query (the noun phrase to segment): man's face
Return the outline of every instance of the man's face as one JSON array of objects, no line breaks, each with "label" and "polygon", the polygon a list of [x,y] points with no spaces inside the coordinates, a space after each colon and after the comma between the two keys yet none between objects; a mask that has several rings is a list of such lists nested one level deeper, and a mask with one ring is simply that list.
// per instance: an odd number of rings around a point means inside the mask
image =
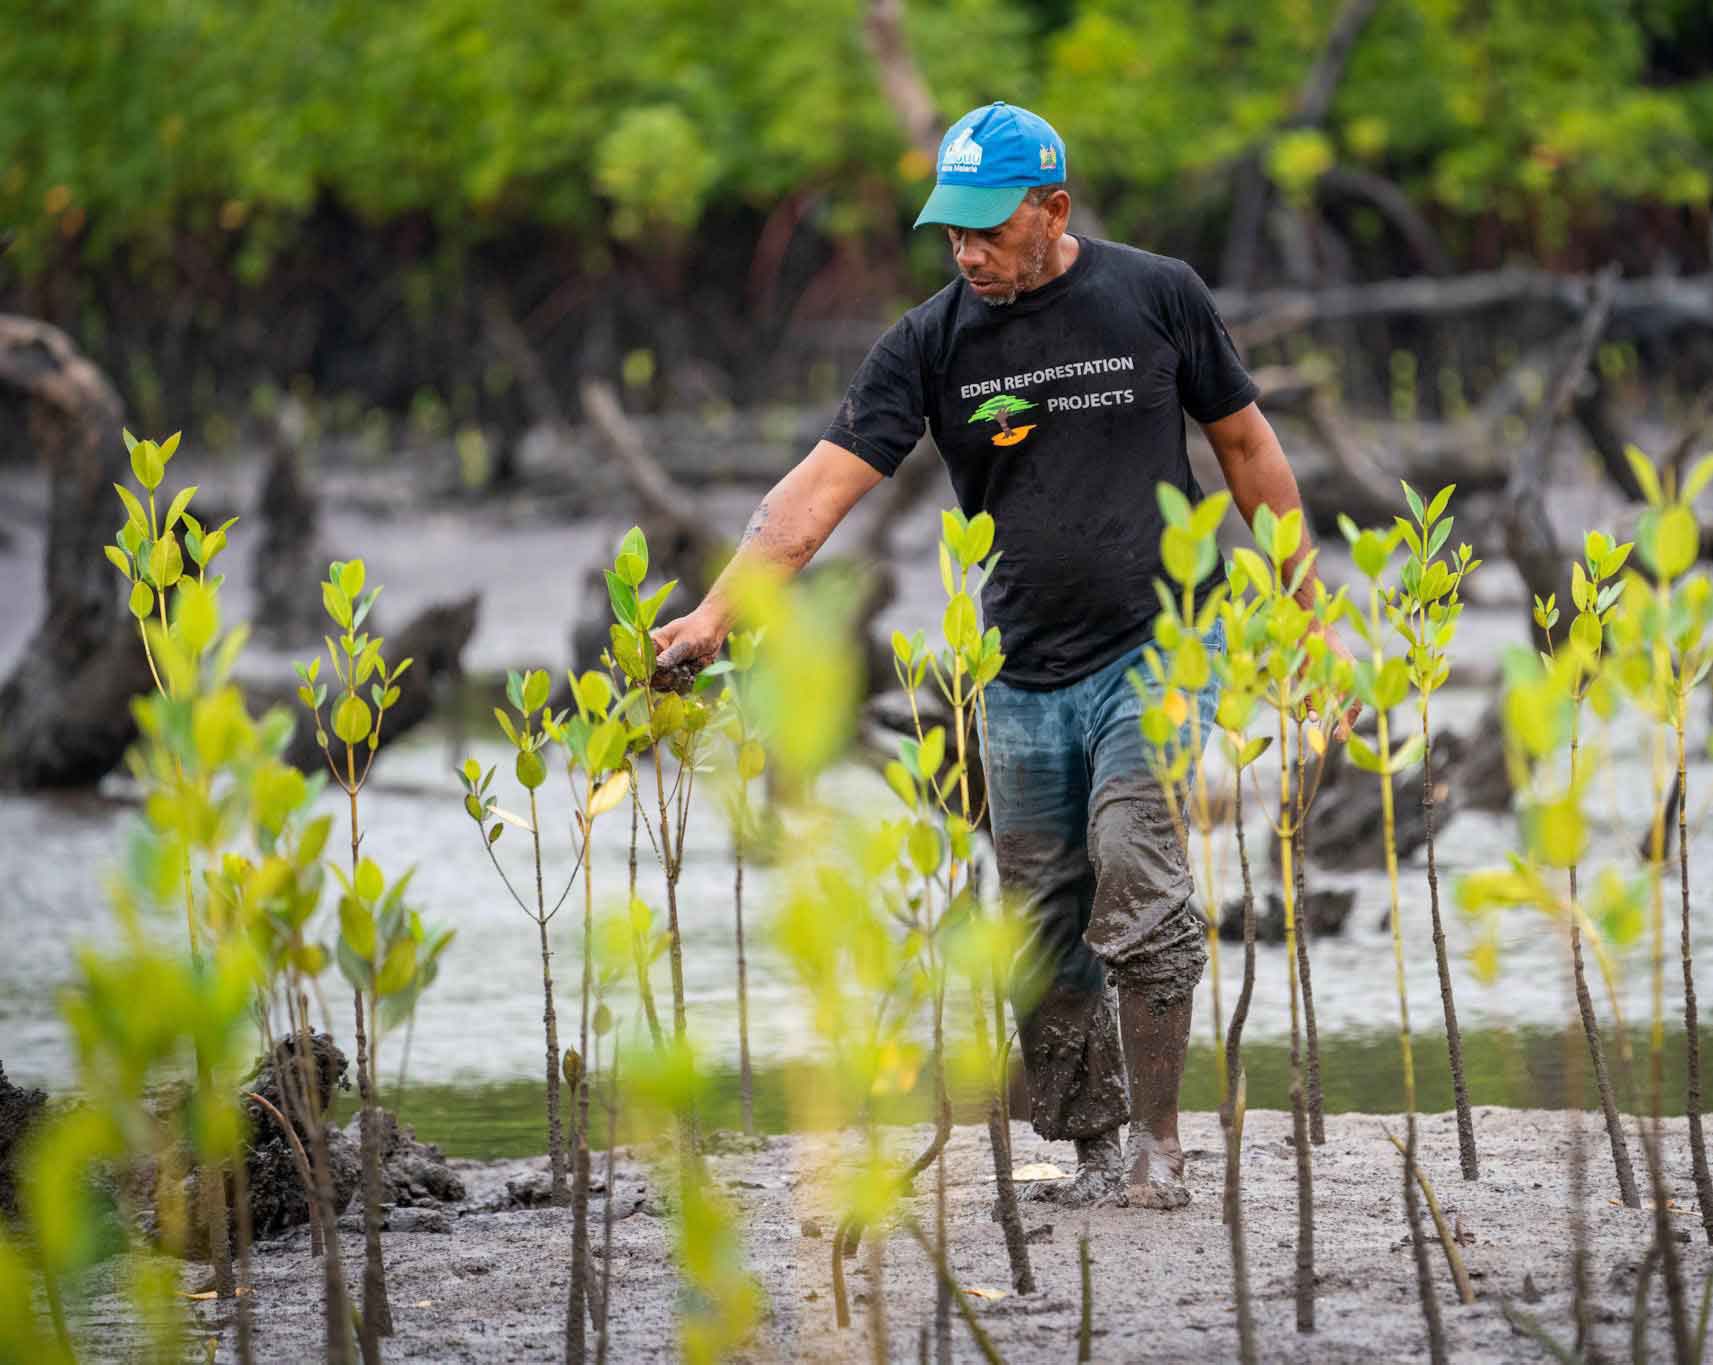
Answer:
[{"label": "man's face", "polygon": [[1057,193],[1039,205],[1026,198],[1007,221],[990,229],[971,229],[948,226],[946,230],[955,262],[970,288],[983,303],[993,307],[1005,307],[1042,281],[1051,248],[1063,231],[1065,215],[1056,201],[1069,198]]}]

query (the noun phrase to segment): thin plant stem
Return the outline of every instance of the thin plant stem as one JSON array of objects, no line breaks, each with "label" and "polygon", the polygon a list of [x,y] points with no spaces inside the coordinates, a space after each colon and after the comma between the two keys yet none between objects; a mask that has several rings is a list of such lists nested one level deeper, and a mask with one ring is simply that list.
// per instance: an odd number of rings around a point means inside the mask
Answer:
[{"label": "thin plant stem", "polygon": [[247,1162],[241,1145],[234,1167],[234,1197],[237,1231],[238,1280],[234,1290],[238,1294],[237,1311],[236,1349],[239,1365],[254,1365],[253,1335],[254,1316],[250,1298],[253,1282],[251,1272],[251,1251],[253,1239],[253,1220],[250,1207]]},{"label": "thin plant stem", "polygon": [[615,1033],[615,1043],[608,1081],[608,1128],[605,1158],[605,1176],[606,1194],[603,1211],[603,1256],[601,1270],[600,1310],[597,1331],[596,1365],[606,1365],[608,1349],[611,1302],[611,1277],[614,1219],[614,1208],[616,1201],[616,1157],[619,1097],[618,1085],[619,1059]]},{"label": "thin plant stem", "polygon": [[989,1365],[1003,1365],[1003,1361],[992,1341],[974,1314],[967,1300],[967,1296],[959,1291],[945,1258],[940,1256],[917,1222],[911,1218],[905,1225],[919,1245],[928,1256],[941,1282],[945,1285],[966,1325],[983,1360]]},{"label": "thin plant stem", "polygon": [[[657,1052],[663,1047],[663,1036],[653,993],[647,953],[649,946],[633,935],[633,953],[640,998],[653,1044]],[[628,906],[637,900],[638,856],[638,836],[641,817],[641,804],[633,763],[631,789],[631,824],[628,859]]]},{"label": "thin plant stem", "polygon": [[1326,1142],[1317,1015],[1314,1002],[1310,954],[1310,932],[1306,911],[1307,821],[1308,807],[1312,796],[1308,784],[1303,716],[1296,717],[1296,786],[1293,831],[1295,846],[1293,857],[1296,885],[1296,955],[1306,1039],[1306,1096],[1310,1142],[1317,1147]]},{"label": "thin plant stem", "polygon": [[[1457,1241],[1441,1210],[1431,1182],[1422,1168],[1412,1161],[1411,1167],[1426,1203],[1446,1257],[1447,1263],[1462,1304],[1468,1306],[1474,1303],[1474,1291],[1462,1259]],[[1405,1155],[1405,1145],[1387,1129],[1386,1135],[1401,1155]]]},{"label": "thin plant stem", "polygon": [[537,900],[536,918],[539,934],[544,998],[545,1074],[550,1170],[551,1174],[550,1199],[554,1206],[561,1207],[570,1202],[565,1166],[566,1158],[561,1120],[560,1095],[560,1073],[561,1063],[551,969],[551,951],[548,938],[548,916],[545,905],[539,824],[536,794],[533,787],[530,791],[530,816]]},{"label": "thin plant stem", "polygon": [[[1654,1205],[1655,1240],[1659,1248],[1677,1365],[1692,1361],[1684,1286],[1667,1202],[1661,1141],[1664,1075],[1664,937],[1663,880],[1665,823],[1664,800],[1666,761],[1665,727],[1656,720],[1651,726],[1651,780],[1653,797],[1649,863],[1651,966],[1650,1077],[1650,1128],[1643,1141]],[[1665,644],[1656,638],[1652,649],[1655,681],[1670,677],[1671,665]],[[1669,590],[1662,583],[1659,594],[1668,600]]]},{"label": "thin plant stem", "polygon": [[[1428,1332],[1430,1355],[1435,1365],[1447,1365],[1446,1345],[1422,1227],[1416,1183],[1412,1174],[1416,1164],[1417,1142],[1416,1091],[1405,972],[1396,841],[1395,811],[1391,776],[1386,770],[1390,763],[1389,718],[1384,708],[1377,708],[1377,752],[1381,768],[1382,817],[1389,892],[1389,912],[1394,962],[1395,983],[1399,1006],[1399,1035],[1405,1092],[1406,1142],[1403,1170],[1404,1201],[1416,1267],[1418,1292]],[[1370,617],[1374,638],[1380,638],[1381,626],[1378,587],[1370,588]]]},{"label": "thin plant stem", "polygon": [[1086,1217],[1084,1227],[1078,1241],[1078,1247],[1081,1297],[1080,1306],[1077,1361],[1082,1365],[1092,1361],[1092,1313],[1093,1293],[1089,1233]]},{"label": "thin plant stem", "polygon": [[1239,1342],[1239,1358],[1243,1365],[1256,1365],[1259,1354],[1248,1270],[1241,1186],[1241,1159],[1246,1087],[1242,1063],[1242,1037],[1252,998],[1256,972],[1255,923],[1253,887],[1244,834],[1242,808],[1242,770],[1237,771],[1234,787],[1233,819],[1243,888],[1242,911],[1244,947],[1244,974],[1227,1033],[1225,1096],[1219,1111],[1226,1149],[1223,1216],[1229,1239]]},{"label": "thin plant stem", "polygon": [[1599,1354],[1594,1344],[1592,1315],[1590,1309],[1589,1259],[1585,1202],[1587,1189],[1587,1155],[1582,1113],[1584,1104],[1582,1058],[1573,1026],[1567,1023],[1562,1037],[1566,1072],[1566,1109],[1569,1124],[1570,1154],[1568,1181],[1570,1201],[1569,1219],[1571,1250],[1572,1303],[1576,1350],[1588,1357]]},{"label": "thin plant stem", "polygon": [[886,1365],[889,1360],[889,1337],[885,1305],[884,1281],[885,1269],[885,1238],[880,1234],[869,1239],[869,1268],[870,1345],[872,1359],[876,1365]]},{"label": "thin plant stem", "polygon": [[595,790],[594,773],[590,774],[582,821],[584,905],[579,1040],[580,1067],[575,1098],[577,1107],[573,1131],[574,1156],[572,1266],[567,1317],[567,1365],[581,1365],[587,1358],[585,1316],[589,1298],[588,1266],[589,1262],[588,1228],[589,1166],[588,1129],[590,1092],[590,1001],[592,990],[593,920],[592,865],[593,817],[589,810]]},{"label": "thin plant stem", "polygon": [[[677,898],[678,864],[675,858],[670,809],[664,785],[663,766],[658,741],[651,748],[658,797],[661,853],[667,899],[670,971],[673,994],[673,1022],[675,1039],[682,1044],[687,1031],[682,948],[679,926]],[[650,693],[649,710],[652,716],[653,705]]]},{"label": "thin plant stem", "polygon": [[1278,721],[1280,820],[1279,840],[1290,1015],[1290,1094],[1296,1166],[1298,1220],[1295,1265],[1295,1320],[1298,1333],[1315,1331],[1313,1184],[1311,1145],[1309,1139],[1303,1080],[1297,946],[1296,884],[1292,864],[1296,832],[1291,776],[1292,765],[1288,744],[1288,717],[1283,681],[1279,683]]},{"label": "thin plant stem", "polygon": [[1710,1175],[1702,1113],[1699,1019],[1693,969],[1687,814],[1688,798],[1685,725],[1688,690],[1684,676],[1687,661],[1680,661],[1673,717],[1676,741],[1677,783],[1677,837],[1681,895],[1681,926],[1680,951],[1684,990],[1685,1049],[1685,1097],[1694,1184],[1705,1238],[1713,1244],[1713,1174]]},{"label": "thin plant stem", "polygon": [[[361,989],[352,990],[360,1109],[359,1130],[365,1248],[360,1344],[365,1365],[377,1365],[380,1359],[379,1338],[394,1333],[386,1287],[381,1242],[381,1190],[375,1086],[370,1041],[374,1031],[365,1029],[365,995]],[[351,876],[355,887],[360,861],[361,826],[359,807],[360,784],[356,774],[354,745],[346,742],[346,773],[336,776],[348,796]]]},{"label": "thin plant stem", "polygon": [[[1569,929],[1573,979],[1578,1010],[1591,1061],[1622,1202],[1628,1208],[1641,1208],[1641,1203],[1627,1141],[1606,1064],[1604,1049],[1583,960],[1581,926],[1575,908],[1578,902],[1578,868],[1574,864],[1568,869],[1569,891],[1573,909]],[[1573,711],[1569,777],[1572,790],[1576,787],[1579,756],[1578,724],[1580,717],[1580,704],[1578,700]]]},{"label": "thin plant stem", "polygon": [[[1472,1113],[1463,1063],[1462,1046],[1441,914],[1435,840],[1435,811],[1429,693],[1423,691],[1420,700],[1423,776],[1423,809],[1425,821],[1427,869],[1432,934],[1453,1086],[1461,1172],[1464,1179],[1474,1181],[1480,1176]],[[1425,633],[1425,612],[1420,622]]]},{"label": "thin plant stem", "polygon": [[737,814],[734,824],[734,899],[739,1037],[740,1095],[743,1130],[746,1135],[754,1135],[753,1087],[749,1041],[749,1008],[743,903],[745,830],[749,812],[746,787],[740,776]]}]

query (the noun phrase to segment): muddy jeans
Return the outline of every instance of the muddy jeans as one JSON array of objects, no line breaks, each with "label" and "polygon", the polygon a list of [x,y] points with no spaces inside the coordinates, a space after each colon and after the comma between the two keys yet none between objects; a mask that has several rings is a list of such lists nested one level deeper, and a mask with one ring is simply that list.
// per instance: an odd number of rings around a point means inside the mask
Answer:
[{"label": "muddy jeans", "polygon": [[[993,830],[1002,885],[1021,905],[1031,933],[1010,987],[1032,1099],[1032,1123],[1043,1139],[1089,1137],[1115,1129],[1130,1118],[1124,1056],[1107,981],[1139,994],[1161,1012],[1191,994],[1206,965],[1205,922],[1191,905],[1193,881],[1161,788],[1150,772],[1139,725],[1143,704],[1125,675],[1133,667],[1147,677],[1139,649],[1075,684],[1043,692],[990,684],[985,759]],[[1202,739],[1209,734],[1218,698],[1217,683],[1196,697]],[[1223,630],[1217,623],[1206,639],[1210,651],[1224,650]]]}]

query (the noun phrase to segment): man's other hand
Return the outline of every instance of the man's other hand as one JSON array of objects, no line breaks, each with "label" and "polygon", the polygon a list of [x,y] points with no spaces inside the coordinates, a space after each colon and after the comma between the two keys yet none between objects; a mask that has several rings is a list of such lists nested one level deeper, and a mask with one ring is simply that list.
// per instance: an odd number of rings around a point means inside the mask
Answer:
[{"label": "man's other hand", "polygon": [[713,661],[725,640],[728,629],[719,612],[709,609],[706,603],[688,615],[672,620],[652,632],[652,638],[657,650],[657,668],[667,669],[691,666],[702,667]]}]

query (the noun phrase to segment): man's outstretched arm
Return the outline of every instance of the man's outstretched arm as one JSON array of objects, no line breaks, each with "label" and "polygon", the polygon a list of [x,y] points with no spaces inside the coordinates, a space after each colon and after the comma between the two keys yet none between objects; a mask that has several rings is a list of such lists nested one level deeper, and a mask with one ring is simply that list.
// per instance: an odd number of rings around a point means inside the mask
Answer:
[{"label": "man's outstretched arm", "polygon": [[[1265,503],[1278,517],[1302,506],[1297,483],[1273,427],[1253,402],[1237,412],[1203,428],[1221,468],[1224,478],[1245,524],[1252,525],[1256,510]],[[1298,600],[1305,606],[1312,605],[1315,574],[1311,571],[1299,589]],[[1306,530],[1300,548],[1285,567],[1287,580],[1298,562],[1312,548]]]},{"label": "man's outstretched arm", "polygon": [[695,611],[665,624],[653,634],[661,668],[710,661],[721,647],[733,623],[732,584],[747,571],[768,566],[791,574],[805,566],[853,506],[885,476],[848,449],[823,440],[767,493],[751,517],[733,557]]}]

